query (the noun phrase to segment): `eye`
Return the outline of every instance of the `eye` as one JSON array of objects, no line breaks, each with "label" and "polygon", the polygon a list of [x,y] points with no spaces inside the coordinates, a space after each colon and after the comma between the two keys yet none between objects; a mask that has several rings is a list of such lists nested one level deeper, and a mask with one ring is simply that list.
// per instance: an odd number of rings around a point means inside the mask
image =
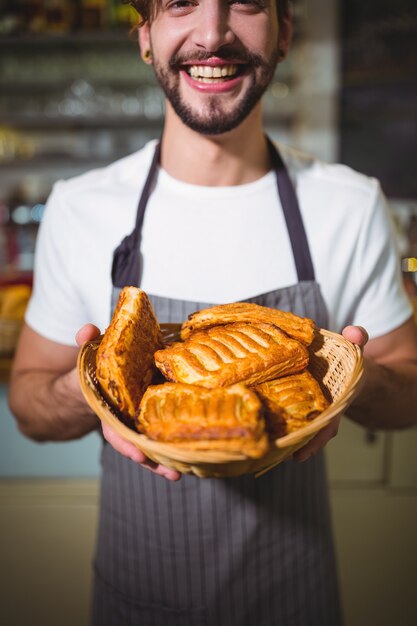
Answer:
[{"label": "eye", "polygon": [[186,14],[192,10],[197,4],[195,0],[175,0],[172,2],[168,2],[165,7],[165,10],[175,15],[181,15]]},{"label": "eye", "polygon": [[264,0],[228,0],[229,6],[232,6],[238,10],[255,13],[264,10],[266,7]]}]

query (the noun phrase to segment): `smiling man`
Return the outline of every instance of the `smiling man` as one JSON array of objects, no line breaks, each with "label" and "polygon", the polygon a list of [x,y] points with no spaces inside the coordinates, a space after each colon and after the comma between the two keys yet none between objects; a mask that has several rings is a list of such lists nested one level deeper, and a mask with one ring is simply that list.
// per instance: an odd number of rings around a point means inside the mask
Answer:
[{"label": "smiling man", "polygon": [[199,133],[217,135],[233,130],[250,114],[259,101],[272,79],[279,58],[284,56],[288,48],[290,29],[289,21],[283,22],[279,37],[276,3],[266,4],[262,2],[200,3],[181,2],[177,3],[162,3],[150,29],[149,22],[143,26],[140,35],[142,49],[149,50],[152,56],[156,76],[169,102],[167,116],[171,107],[180,120],[188,127]]},{"label": "smiling man", "polygon": [[[139,284],[149,295],[160,322],[181,322],[192,312],[218,302],[249,301],[313,318],[318,326],[344,333],[352,341],[365,347],[365,373],[362,391],[349,410],[349,417],[372,428],[400,428],[416,423],[417,385],[417,338],[411,308],[403,289],[389,214],[378,183],[345,167],[325,164],[287,147],[272,143],[265,135],[260,101],[279,63],[287,54],[291,37],[291,20],[286,0],[273,0],[144,0],[135,3],[143,19],[138,34],[143,61],[151,65],[166,96],[166,115],[162,138],[107,167],[55,185],[45,212],[37,247],[34,290],[16,356],[10,390],[10,404],[22,432],[35,440],[63,440],[79,437],[97,427],[97,420],[85,404],[77,378],[75,332],[79,345],[107,327],[122,286]],[[290,460],[257,479],[250,475],[222,480],[184,476],[154,463],[105,425],[99,535],[96,554],[93,613],[93,625],[197,626],[340,626],[341,618],[322,448],[337,431],[336,419]]]}]

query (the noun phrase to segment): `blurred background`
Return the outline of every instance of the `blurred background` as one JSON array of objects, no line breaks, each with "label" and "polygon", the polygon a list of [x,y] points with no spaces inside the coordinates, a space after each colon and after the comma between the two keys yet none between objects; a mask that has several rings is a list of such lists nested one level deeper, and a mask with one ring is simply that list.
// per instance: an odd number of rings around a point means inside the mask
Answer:
[{"label": "blurred background", "polygon": [[[161,132],[165,104],[150,69],[140,61],[134,28],[138,17],[133,9],[119,0],[0,0],[0,538],[0,594],[4,624],[19,626],[29,620],[36,626],[87,624],[90,587],[90,571],[96,527],[100,441],[95,433],[79,442],[37,445],[21,437],[7,408],[6,395],[10,365],[31,287],[34,250],[45,202],[55,181],[108,163],[138,149]],[[268,132],[274,138],[328,160],[341,162],[379,179],[389,199],[396,226],[400,258],[417,257],[417,177],[415,173],[417,146],[417,12],[414,0],[367,0],[294,0],[293,5],[295,32],[293,47],[288,59],[280,66],[265,98],[264,114]],[[339,436],[327,447],[330,487],[346,626],[414,626],[417,604],[415,589],[417,581],[417,497],[416,430],[394,433],[370,433],[345,420]],[[417,298],[416,272],[403,272],[404,281],[413,303]]]}]

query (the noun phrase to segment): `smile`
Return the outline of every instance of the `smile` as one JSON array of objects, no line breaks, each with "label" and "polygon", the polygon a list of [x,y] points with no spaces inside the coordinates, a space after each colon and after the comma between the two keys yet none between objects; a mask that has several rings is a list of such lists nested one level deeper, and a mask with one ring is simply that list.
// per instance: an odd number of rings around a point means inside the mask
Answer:
[{"label": "smile", "polygon": [[185,70],[192,79],[204,83],[211,83],[223,82],[235,78],[239,73],[241,69],[241,66],[235,65],[223,65],[219,66],[201,65],[193,65],[185,68]]}]

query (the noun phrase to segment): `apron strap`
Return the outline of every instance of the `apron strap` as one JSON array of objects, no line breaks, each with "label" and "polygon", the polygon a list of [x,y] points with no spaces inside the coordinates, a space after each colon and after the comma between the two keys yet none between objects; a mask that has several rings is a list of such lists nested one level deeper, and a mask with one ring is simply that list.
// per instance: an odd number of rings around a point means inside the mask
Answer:
[{"label": "apron strap", "polygon": [[293,252],[293,255],[299,282],[304,281],[315,281],[315,275],[308,242],[297,197],[286,167],[281,156],[275,146],[267,136],[267,142],[271,160],[276,176],[278,189],[282,207]]},{"label": "apron strap", "polygon": [[[155,182],[158,168],[160,163],[161,147],[161,142],[158,140],[147,178],[139,201],[136,219],[136,223],[135,230],[140,232],[148,200],[152,192],[152,187]],[[139,240],[139,233],[138,238]]]},{"label": "apron strap", "polygon": [[161,143],[158,141],[144,186],[141,194],[137,210],[135,227],[133,231],[123,239],[121,243],[114,252],[111,274],[112,282],[115,287],[122,288],[125,286],[137,286],[140,284],[141,270],[140,240],[143,220],[148,200],[152,191],[152,187],[155,181],[160,159],[161,147]]}]

